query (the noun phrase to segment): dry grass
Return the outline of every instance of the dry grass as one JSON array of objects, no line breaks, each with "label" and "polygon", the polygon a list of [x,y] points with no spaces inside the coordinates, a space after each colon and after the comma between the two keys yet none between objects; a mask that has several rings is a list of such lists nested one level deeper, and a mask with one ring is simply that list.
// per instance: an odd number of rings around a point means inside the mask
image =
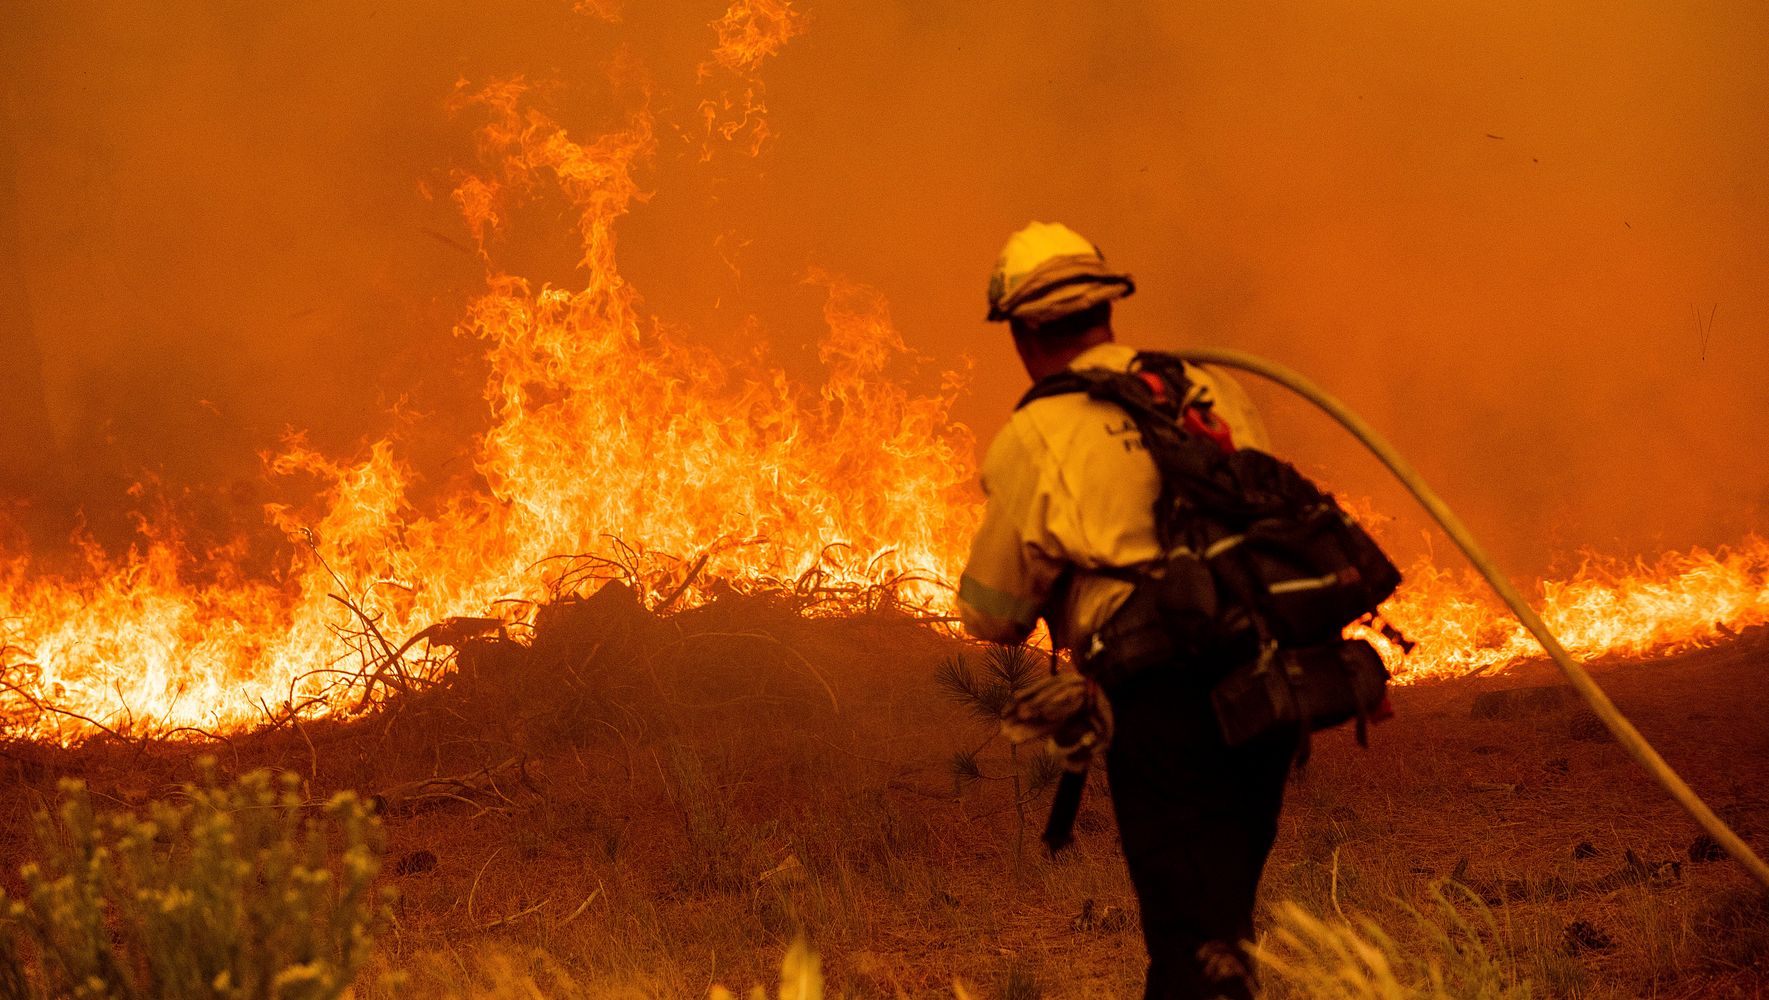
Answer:
[{"label": "dry grass", "polygon": [[1540,994],[1513,956],[1510,929],[1474,894],[1453,882],[1428,887],[1429,910],[1398,903],[1407,916],[1409,946],[1401,946],[1393,934],[1372,917],[1325,919],[1297,903],[1288,900],[1274,907],[1272,925],[1254,948],[1272,998],[1298,997],[1313,1000],[1530,1000]]},{"label": "dry grass", "polygon": [[[382,797],[388,848],[382,878],[400,891],[394,921],[357,996],[706,996],[713,985],[777,984],[781,958],[800,936],[819,954],[826,997],[950,996],[960,976],[977,998],[1136,996],[1144,957],[1102,781],[1096,776],[1080,816],[1076,846],[1055,862],[1017,849],[1023,783],[953,780],[953,753],[978,746],[978,724],[936,686],[937,665],[965,647],[888,609],[852,618],[804,618],[799,600],[732,599],[658,620],[612,597],[550,606],[528,646],[490,639],[464,647],[453,680],[346,724],[315,723],[202,744],[124,744],[105,738],[66,751],[19,743],[0,747],[0,844],[25,843],[19,819],[65,775],[81,775],[102,802],[135,809],[193,777],[198,748],[234,774],[265,766],[302,775],[316,800],[345,789]],[[1507,988],[1538,997],[1751,996],[1764,991],[1769,912],[1732,865],[1688,860],[1695,831],[1611,743],[1582,739],[1572,712],[1501,720],[1468,717],[1477,690],[1545,680],[1527,669],[1517,676],[1401,689],[1398,718],[1375,729],[1368,753],[1337,732],[1319,740],[1306,782],[1293,786],[1264,893],[1293,931],[1301,914],[1323,919],[1312,946],[1373,942],[1376,927],[1398,983],[1416,989],[1432,957],[1450,969],[1441,930],[1452,912],[1466,918]],[[1769,826],[1768,690],[1759,682],[1769,643],[1750,635],[1726,648],[1668,661],[1603,668],[1603,681],[1670,760],[1754,840]],[[991,775],[1016,762],[994,746],[980,760]],[[1631,878],[1630,849],[1649,873]]]}]

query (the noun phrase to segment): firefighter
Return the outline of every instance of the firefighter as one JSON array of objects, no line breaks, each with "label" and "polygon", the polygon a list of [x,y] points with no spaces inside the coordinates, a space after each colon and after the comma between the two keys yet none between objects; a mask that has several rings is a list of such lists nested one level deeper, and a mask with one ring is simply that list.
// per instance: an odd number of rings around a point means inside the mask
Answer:
[{"label": "firefighter", "polygon": [[[1284,732],[1230,749],[1221,739],[1208,697],[1214,665],[1175,663],[1168,669],[1151,669],[1104,691],[1114,724],[1105,762],[1123,850],[1138,901],[1149,959],[1145,998],[1251,998],[1253,979],[1242,943],[1252,938],[1256,886],[1273,841],[1296,736]],[[1104,624],[1135,584],[1102,571],[1148,563],[1160,556],[1153,511],[1161,480],[1131,419],[1114,405],[1077,393],[1039,398],[1017,409],[987,450],[981,473],[988,504],[960,584],[960,615],[969,633],[992,642],[1021,643],[1043,618],[1057,647],[1073,649]],[[1017,353],[1034,382],[1070,367],[1125,370],[1137,352],[1114,338],[1111,304],[1135,291],[1131,276],[1109,266],[1096,246],[1063,225],[1034,222],[1009,238],[989,283],[989,320],[1009,323]],[[1265,429],[1240,388],[1224,374],[1189,366],[1192,405],[1205,405],[1228,426],[1236,445],[1266,448]]]}]

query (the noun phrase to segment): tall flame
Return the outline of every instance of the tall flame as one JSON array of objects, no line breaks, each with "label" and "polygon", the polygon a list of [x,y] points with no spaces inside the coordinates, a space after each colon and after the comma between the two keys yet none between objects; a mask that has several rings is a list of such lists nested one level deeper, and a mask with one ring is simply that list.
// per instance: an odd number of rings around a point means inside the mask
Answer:
[{"label": "tall flame", "polygon": [[[640,111],[625,127],[582,144],[526,100],[521,81],[498,83],[456,95],[458,107],[481,109],[480,149],[497,170],[461,179],[454,196],[482,247],[501,224],[509,194],[544,180],[555,185],[579,208],[581,289],[535,288],[528,280],[495,270],[458,331],[484,344],[490,427],[476,443],[479,485],[423,512],[412,498],[413,475],[393,441],[380,441],[359,462],[337,462],[296,440],[270,462],[271,472],[313,477],[324,486],[311,517],[281,506],[271,512],[292,537],[308,543],[282,581],[252,581],[226,570],[228,553],[193,554],[175,536],[150,536],[140,551],[115,560],[88,550],[88,571],[77,578],[41,576],[24,556],[11,557],[0,576],[0,618],[7,622],[3,711],[12,730],[39,737],[64,738],[92,728],[231,727],[292,711],[322,714],[361,705],[364,658],[388,667],[388,684],[424,663],[394,659],[395,643],[449,617],[490,615],[520,625],[535,602],[560,589],[580,589],[622,574],[655,598],[699,585],[815,587],[820,593],[890,592],[892,599],[935,608],[947,600],[979,508],[972,487],[974,442],[947,414],[964,380],[947,372],[932,394],[917,394],[884,372],[918,365],[891,324],[885,300],[875,289],[815,271],[807,280],[824,289],[827,328],[819,354],[828,376],[819,387],[796,386],[780,369],[735,363],[643,328],[633,292],[616,269],[616,225],[639,191],[635,166],[652,150],[654,123]],[[223,569],[212,581],[195,584],[190,569],[219,555]]]},{"label": "tall flame", "polygon": [[[237,550],[198,551],[164,518],[145,522],[140,546],[117,557],[86,543],[82,572],[50,573],[22,552],[0,557],[0,726],[7,735],[66,741],[102,728],[133,733],[226,729],[280,717],[350,713],[389,691],[428,683],[443,662],[407,640],[439,622],[469,617],[485,628],[522,628],[538,601],[623,576],[652,601],[699,602],[722,586],[889,599],[944,614],[979,512],[971,435],[948,416],[964,378],[945,372],[936,390],[915,392],[896,374],[922,364],[905,346],[878,291],[820,271],[806,279],[825,291],[822,384],[804,387],[766,363],[737,364],[649,328],[617,266],[617,223],[641,194],[636,175],[655,148],[656,124],[643,108],[612,132],[580,142],[536,106],[521,79],[457,89],[454,107],[484,117],[477,136],[487,170],[458,178],[453,196],[488,265],[487,289],[471,305],[457,332],[484,346],[486,429],[473,445],[474,483],[438,500],[420,499],[397,441],[381,440],[348,462],[319,453],[297,436],[269,461],[270,472],[316,483],[311,505],[272,508],[270,516],[296,543],[282,573],[249,577]],[[1591,559],[1572,580],[1542,585],[1544,615],[1578,655],[1697,645],[1769,619],[1769,542],[1754,537],[1729,550],[1672,555],[1646,565]],[[1423,646],[1400,669],[1403,680],[1495,668],[1537,652],[1532,642],[1472,582],[1423,563],[1385,613]],[[787,0],[738,0],[713,27],[719,44],[702,74],[725,73],[722,95],[702,105],[707,135],[753,153],[768,137],[758,69],[804,26]],[[544,287],[495,267],[490,247],[522,192],[556,186],[577,209],[582,287]],[[583,0],[588,13],[618,18],[615,0]]]}]

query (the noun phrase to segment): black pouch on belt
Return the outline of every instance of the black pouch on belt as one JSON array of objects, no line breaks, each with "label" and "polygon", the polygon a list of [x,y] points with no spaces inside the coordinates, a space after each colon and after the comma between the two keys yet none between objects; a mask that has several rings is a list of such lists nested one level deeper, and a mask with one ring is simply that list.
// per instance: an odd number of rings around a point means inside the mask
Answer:
[{"label": "black pouch on belt", "polygon": [[1104,568],[1094,572],[1133,583],[1135,588],[1104,625],[1077,649],[1080,670],[1110,690],[1152,667],[1170,668],[1177,662],[1190,662],[1209,657],[1224,643],[1226,630],[1214,580],[1205,564],[1188,550],[1171,555],[1152,572],[1145,568]]},{"label": "black pouch on belt", "polygon": [[1229,746],[1240,745],[1281,727],[1294,727],[1309,733],[1357,719],[1359,744],[1364,742],[1364,725],[1381,709],[1390,675],[1374,648],[1364,640],[1345,640],[1295,649],[1273,649],[1232,669],[1213,689],[1211,697],[1221,733]]}]

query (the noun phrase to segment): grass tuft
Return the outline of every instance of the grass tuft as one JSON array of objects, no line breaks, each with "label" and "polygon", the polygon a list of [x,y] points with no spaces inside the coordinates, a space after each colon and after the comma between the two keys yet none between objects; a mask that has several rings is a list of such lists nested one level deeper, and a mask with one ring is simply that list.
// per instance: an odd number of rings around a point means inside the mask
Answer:
[{"label": "grass tuft", "polygon": [[1271,987],[1267,996],[1307,998],[1311,1000],[1529,1000],[1537,995],[1531,981],[1520,978],[1498,918],[1476,897],[1452,883],[1433,885],[1428,892],[1428,910],[1400,904],[1414,924],[1415,947],[1404,951],[1381,925],[1371,918],[1326,919],[1289,900],[1275,905],[1273,926],[1251,949]]}]

